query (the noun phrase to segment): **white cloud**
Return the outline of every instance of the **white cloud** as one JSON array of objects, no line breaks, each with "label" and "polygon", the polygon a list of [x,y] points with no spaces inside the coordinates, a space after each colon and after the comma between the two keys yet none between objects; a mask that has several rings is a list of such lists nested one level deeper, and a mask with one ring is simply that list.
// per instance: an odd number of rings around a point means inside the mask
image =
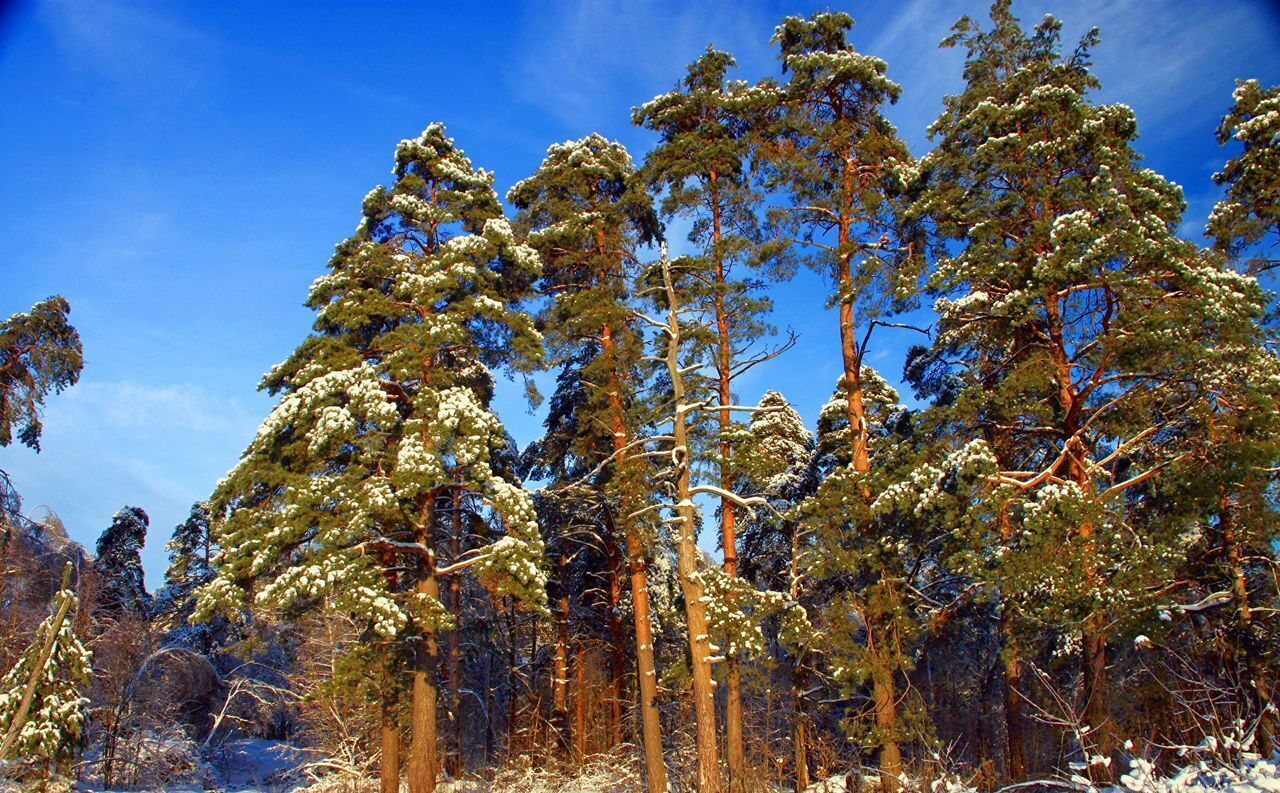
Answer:
[{"label": "white cloud", "polygon": [[1161,0],[1129,0],[1125,2],[1086,0],[1063,8],[1062,15],[1067,24],[1066,37],[1068,45],[1089,26],[1099,27],[1103,39],[1096,51],[1096,62],[1105,98],[1129,102],[1139,111],[1139,120],[1161,121],[1208,103],[1226,109],[1234,77],[1244,77],[1256,59],[1274,47],[1276,30],[1272,19],[1261,4],[1239,0],[1194,4]]},{"label": "white cloud", "polygon": [[202,31],[152,6],[134,5],[113,0],[46,0],[39,7],[39,16],[51,32],[65,57],[74,66],[104,78],[130,98],[151,105],[179,99],[210,83],[218,74],[219,44]]},{"label": "white cloud", "polygon": [[49,432],[106,432],[143,430],[147,432],[181,430],[197,433],[218,433],[241,430],[256,423],[256,418],[237,400],[216,396],[202,386],[190,384],[154,386],[128,381],[115,382],[83,382],[52,401],[47,415]]},{"label": "white cloud", "polygon": [[152,519],[144,560],[150,586],[156,586],[167,562],[163,549],[173,527],[186,518],[190,504],[208,497],[214,482],[235,464],[265,411],[265,405],[250,405],[198,385],[85,380],[65,392],[48,398],[41,454],[19,447],[0,448],[0,469],[7,470],[30,510],[44,504],[62,517],[72,538],[90,547],[118,509],[126,504],[143,507]]},{"label": "white cloud", "polygon": [[775,21],[751,5],[697,0],[678,6],[661,4],[647,0],[572,0],[560,3],[534,4],[532,13],[521,24],[523,42],[506,80],[516,94],[585,134],[593,129],[615,125],[621,105],[642,103],[650,97],[645,91],[665,90],[683,77],[683,66],[698,56],[710,43],[729,51],[743,61],[760,50],[766,50]]}]

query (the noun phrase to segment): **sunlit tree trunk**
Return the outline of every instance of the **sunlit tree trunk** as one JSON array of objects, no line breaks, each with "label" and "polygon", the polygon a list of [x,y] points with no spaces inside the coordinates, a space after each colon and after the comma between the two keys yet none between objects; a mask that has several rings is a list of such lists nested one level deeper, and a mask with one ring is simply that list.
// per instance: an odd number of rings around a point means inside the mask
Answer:
[{"label": "sunlit tree trunk", "polygon": [[556,733],[557,744],[563,757],[569,754],[570,731],[569,716],[569,681],[570,599],[567,579],[568,573],[568,559],[562,552],[557,561],[558,586],[560,590],[556,605],[556,637],[552,673],[552,726]]},{"label": "sunlit tree trunk", "polygon": [[[625,525],[628,570],[630,578],[635,626],[638,687],[648,789],[652,793],[667,793],[667,778],[662,746],[660,717],[657,705],[657,687],[651,613],[647,580],[646,550],[635,528]],[[626,464],[625,451],[629,442],[629,433],[623,406],[621,379],[615,370],[614,382],[610,386],[609,398],[614,450],[618,457],[616,464],[621,468]],[[616,361],[616,349],[611,329],[607,324],[602,331],[602,350],[607,359]],[[629,508],[624,502],[623,510]]]},{"label": "sunlit tree trunk", "polygon": [[686,422],[687,402],[679,358],[681,339],[678,300],[664,252],[663,277],[667,293],[670,319],[667,325],[667,367],[673,391],[673,456],[676,466],[676,511],[679,521],[678,564],[690,644],[693,696],[697,744],[697,789],[702,793],[718,793],[720,786],[714,688],[711,666],[712,655],[706,609],[705,590],[698,564],[696,507],[692,500],[691,473],[691,453]]},{"label": "sunlit tree trunk", "polygon": [[[422,615],[421,635],[415,640],[412,682],[411,744],[409,766],[409,781],[411,793],[433,793],[439,773],[438,758],[437,722],[438,687],[437,678],[439,655],[438,641],[432,615]],[[434,601],[439,599],[439,586],[435,571],[435,557],[432,551],[434,514],[434,493],[426,498],[422,516],[416,527],[415,540],[424,550],[419,566],[416,590],[419,595]]]},{"label": "sunlit tree trunk", "polygon": [[[839,250],[843,252],[837,261],[838,318],[853,467],[859,474],[871,471],[867,413],[861,375],[861,362],[855,330],[853,298],[851,211],[853,188],[852,184],[854,161],[850,160],[846,169],[846,192],[850,197],[848,211],[841,213],[838,234]],[[898,741],[899,719],[894,665],[891,661],[890,637],[882,631],[883,621],[871,615],[869,609],[867,623],[868,662],[872,672],[874,719],[879,737],[881,785],[885,793],[897,793],[902,775],[902,756]],[[892,599],[895,595],[891,581],[883,580],[876,583],[875,587],[884,589],[883,596]],[[862,497],[869,502],[873,495],[865,489]]]}]

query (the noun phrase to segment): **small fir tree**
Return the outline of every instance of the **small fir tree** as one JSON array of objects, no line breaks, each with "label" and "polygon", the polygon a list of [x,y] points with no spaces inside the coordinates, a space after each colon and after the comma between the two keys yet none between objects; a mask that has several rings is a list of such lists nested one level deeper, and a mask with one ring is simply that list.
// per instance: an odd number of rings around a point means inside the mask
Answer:
[{"label": "small fir tree", "polygon": [[164,587],[155,595],[153,609],[161,627],[169,633],[169,641],[189,646],[206,653],[211,651],[224,625],[215,626],[208,622],[192,623],[197,589],[212,580],[218,547],[214,539],[208,502],[198,502],[192,505],[188,518],[175,528],[166,547],[170,562],[166,570]]},{"label": "small fir tree", "polygon": [[50,614],[40,625],[27,649],[0,682],[0,761],[15,762],[19,776],[43,783],[55,775],[67,775],[84,740],[88,700],[84,695],[91,682],[90,654],[74,634],[79,600],[71,586],[72,568],[69,563],[64,573],[62,586],[52,601]]},{"label": "small fir tree", "polygon": [[795,507],[813,494],[818,486],[818,472],[814,464],[815,450],[814,434],[782,394],[772,390],[765,393],[735,445],[740,451],[733,464],[737,492],[762,497],[768,502],[767,508],[754,510],[743,523],[740,535],[744,561],[740,573],[760,591],[786,591],[792,621],[782,626],[780,641],[791,656],[790,670],[792,719],[793,774],[796,792],[806,790],[812,782],[810,763],[810,647],[813,635],[803,603],[810,602],[811,586],[806,585],[804,574],[812,560],[811,533],[803,530]]}]

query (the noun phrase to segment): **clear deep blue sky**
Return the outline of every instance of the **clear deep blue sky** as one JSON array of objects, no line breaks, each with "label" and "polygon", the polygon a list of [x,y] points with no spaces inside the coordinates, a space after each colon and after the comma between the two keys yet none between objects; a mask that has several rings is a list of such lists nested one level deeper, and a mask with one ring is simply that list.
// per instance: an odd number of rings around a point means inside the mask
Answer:
[{"label": "clear deep blue sky", "polygon": [[[62,516],[74,538],[90,545],[122,504],[143,506],[153,519],[145,560],[150,587],[159,584],[168,532],[234,463],[272,403],[255,390],[261,375],[302,341],[312,318],[301,302],[337,243],[354,228],[365,192],[388,179],[394,145],[440,120],[478,166],[495,171],[500,193],[535,169],[549,144],[598,132],[623,141],[639,160],[654,139],[629,125],[630,108],[670,89],[708,42],[737,56],[743,80],[777,73],[769,36],[780,17],[827,9],[848,11],[858,20],[852,36],[859,49],[885,58],[906,95],[891,115],[918,155],[929,149],[924,129],[960,82],[961,53],[935,47],[959,15],[985,16],[987,2],[685,2],[373,3],[188,3],[63,0],[10,5],[1,0],[0,77],[0,317],[57,292],[68,297],[86,349],[83,380],[48,403],[43,453],[12,447],[0,451],[0,467],[10,473],[30,508],[45,504]],[[1014,5],[1028,24],[1053,11],[1065,21],[1069,40],[1096,24],[1104,36],[1095,58],[1104,100],[1126,102],[1137,111],[1147,164],[1184,186],[1189,204],[1186,234],[1198,235],[1217,195],[1210,178],[1225,156],[1212,137],[1238,77],[1280,83],[1280,14],[1265,0],[1034,0]],[[837,377],[838,350],[821,280],[809,274],[776,291],[777,324],[797,329],[802,341],[789,355],[741,383],[741,400],[754,401],[769,386],[783,391],[812,423]],[[527,413],[516,386],[500,393],[500,413],[521,444],[537,437],[541,418]],[[896,381],[908,339],[885,336],[873,363]]]}]

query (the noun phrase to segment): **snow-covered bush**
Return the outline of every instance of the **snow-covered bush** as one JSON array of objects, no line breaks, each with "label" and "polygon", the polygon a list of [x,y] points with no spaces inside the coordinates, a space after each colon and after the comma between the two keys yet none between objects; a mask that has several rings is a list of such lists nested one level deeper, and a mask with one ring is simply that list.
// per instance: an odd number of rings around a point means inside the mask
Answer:
[{"label": "snow-covered bush", "polygon": [[1169,776],[1162,776],[1151,762],[1138,757],[1133,761],[1129,772],[1121,776],[1119,790],[1137,793],[1207,793],[1211,791],[1230,791],[1234,793],[1276,793],[1280,790],[1280,765],[1275,758],[1269,761],[1252,755],[1233,767],[1218,765],[1208,761],[1199,761],[1186,766]]},{"label": "snow-covered bush", "polygon": [[[117,767],[112,787],[123,787],[127,789],[162,790],[180,786],[201,789],[216,784],[217,774],[201,755],[199,747],[179,724],[157,724],[149,728],[131,733],[118,751],[115,760]],[[100,747],[96,747],[87,760],[81,781],[101,785],[103,771]]]}]

